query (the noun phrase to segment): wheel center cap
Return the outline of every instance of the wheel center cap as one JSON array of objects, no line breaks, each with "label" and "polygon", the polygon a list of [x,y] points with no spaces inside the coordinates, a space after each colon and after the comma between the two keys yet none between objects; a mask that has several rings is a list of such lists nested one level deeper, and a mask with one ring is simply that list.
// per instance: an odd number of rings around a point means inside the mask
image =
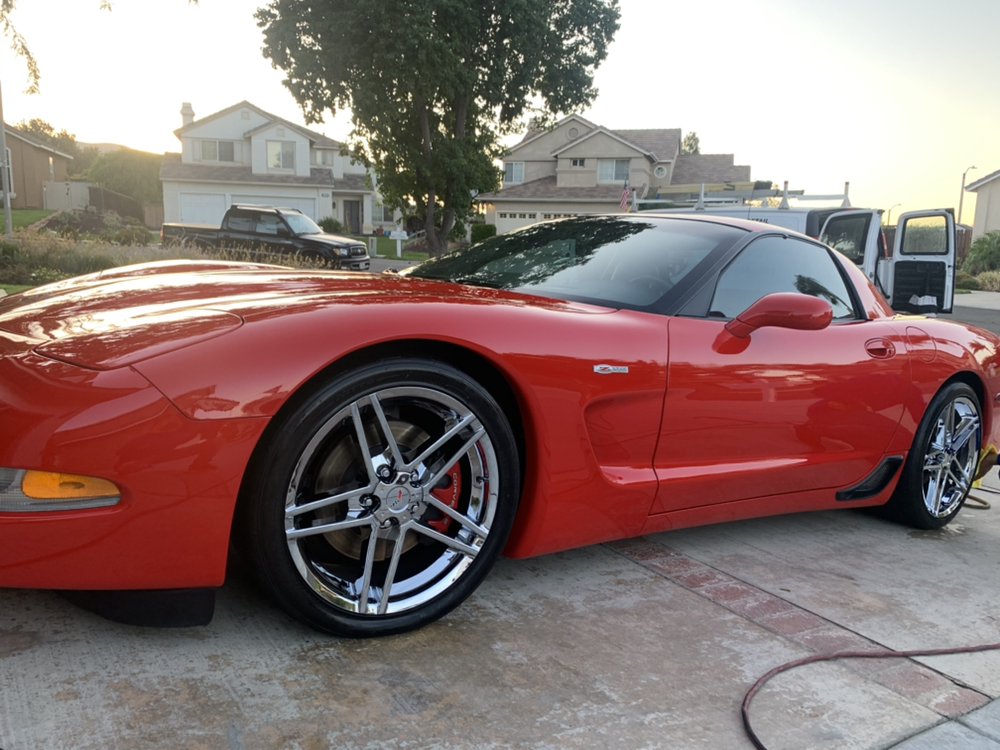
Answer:
[{"label": "wheel center cap", "polygon": [[411,499],[411,492],[407,487],[398,485],[389,490],[386,495],[386,502],[390,510],[397,512],[404,510],[409,506]]}]

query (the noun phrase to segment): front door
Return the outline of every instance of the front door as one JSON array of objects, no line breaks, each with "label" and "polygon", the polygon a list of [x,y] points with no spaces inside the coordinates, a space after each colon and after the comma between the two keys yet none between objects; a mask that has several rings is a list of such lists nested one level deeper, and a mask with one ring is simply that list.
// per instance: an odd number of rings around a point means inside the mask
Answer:
[{"label": "front door", "polygon": [[[770,497],[818,489],[850,487],[861,482],[879,466],[894,435],[912,388],[901,327],[893,320],[867,320],[853,300],[840,267],[827,248],[796,238],[771,236],[753,241],[720,273],[710,307],[705,316],[670,319],[668,385],[655,464],[660,487],[651,512],[656,513],[753,498]],[[803,293],[829,301],[835,315],[832,324],[821,330],[795,330],[773,326],[757,328],[745,339],[730,338],[724,327],[758,299],[775,292]]]},{"label": "front door", "polygon": [[344,208],[345,226],[348,232],[355,235],[361,234],[362,219],[361,212],[361,202],[357,200],[344,200]]}]

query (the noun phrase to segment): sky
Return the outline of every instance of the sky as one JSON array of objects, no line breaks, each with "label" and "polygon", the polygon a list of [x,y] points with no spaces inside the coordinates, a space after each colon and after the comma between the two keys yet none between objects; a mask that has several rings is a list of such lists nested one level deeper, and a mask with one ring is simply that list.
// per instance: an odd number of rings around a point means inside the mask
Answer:
[{"label": "sky", "polygon": [[[599,94],[582,116],[609,129],[676,128],[699,134],[702,153],[734,153],[737,164],[750,164],[753,178],[816,194],[840,193],[849,181],[852,205],[900,212],[925,208],[958,208],[963,171],[968,184],[1000,168],[1000,55],[995,50],[1000,14],[999,0],[839,0],[834,4],[797,0],[716,0],[710,1],[620,0],[620,28],[595,79]],[[262,36],[252,14],[265,0],[112,0],[112,11],[100,10],[100,0],[19,0],[10,20],[27,41],[41,69],[41,92],[28,96],[26,65],[0,39],[0,75],[4,120],[12,124],[38,117],[88,143],[116,143],[151,152],[178,151],[181,103],[190,101],[199,119],[243,100],[281,117],[304,124],[300,108],[282,84],[282,75],[261,54]],[[308,127],[344,141],[351,130],[349,112]],[[972,223],[975,195],[965,193],[963,219]]]}]

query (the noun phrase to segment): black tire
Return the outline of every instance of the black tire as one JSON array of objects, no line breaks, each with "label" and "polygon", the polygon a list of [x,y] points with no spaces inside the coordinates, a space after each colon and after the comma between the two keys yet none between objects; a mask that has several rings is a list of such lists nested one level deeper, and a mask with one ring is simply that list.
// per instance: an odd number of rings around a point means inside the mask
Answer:
[{"label": "black tire", "polygon": [[982,410],[976,393],[965,383],[951,383],[936,394],[919,426],[899,483],[884,511],[885,517],[919,529],[936,529],[944,527],[958,514],[969,492],[977,470],[982,439]]},{"label": "black tire", "polygon": [[244,552],[264,590],[289,614],[322,631],[353,637],[381,636],[415,629],[446,615],[477,588],[504,547],[514,519],[520,491],[519,463],[512,431],[499,405],[483,387],[460,371],[439,362],[419,359],[392,359],[361,367],[316,389],[276,418],[253,460],[244,481],[239,532]]}]

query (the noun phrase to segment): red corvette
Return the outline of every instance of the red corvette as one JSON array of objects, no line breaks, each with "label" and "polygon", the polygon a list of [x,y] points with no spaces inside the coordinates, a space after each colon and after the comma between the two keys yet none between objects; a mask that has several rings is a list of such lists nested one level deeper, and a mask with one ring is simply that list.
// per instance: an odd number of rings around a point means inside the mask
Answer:
[{"label": "red corvette", "polygon": [[716,218],[629,215],[580,218],[536,225],[393,275],[303,271],[255,264],[169,262],[124,268],[60,282],[0,300],[0,586],[152,594],[218,588],[224,581],[231,539],[265,590],[289,613],[320,629],[345,635],[378,635],[412,629],[444,615],[475,590],[501,552],[517,558],[685,526],[806,510],[879,506],[894,519],[923,528],[942,527],[958,513],[972,482],[996,457],[999,339],[979,329],[935,319],[897,316],[852,262],[804,236],[761,224]]}]

